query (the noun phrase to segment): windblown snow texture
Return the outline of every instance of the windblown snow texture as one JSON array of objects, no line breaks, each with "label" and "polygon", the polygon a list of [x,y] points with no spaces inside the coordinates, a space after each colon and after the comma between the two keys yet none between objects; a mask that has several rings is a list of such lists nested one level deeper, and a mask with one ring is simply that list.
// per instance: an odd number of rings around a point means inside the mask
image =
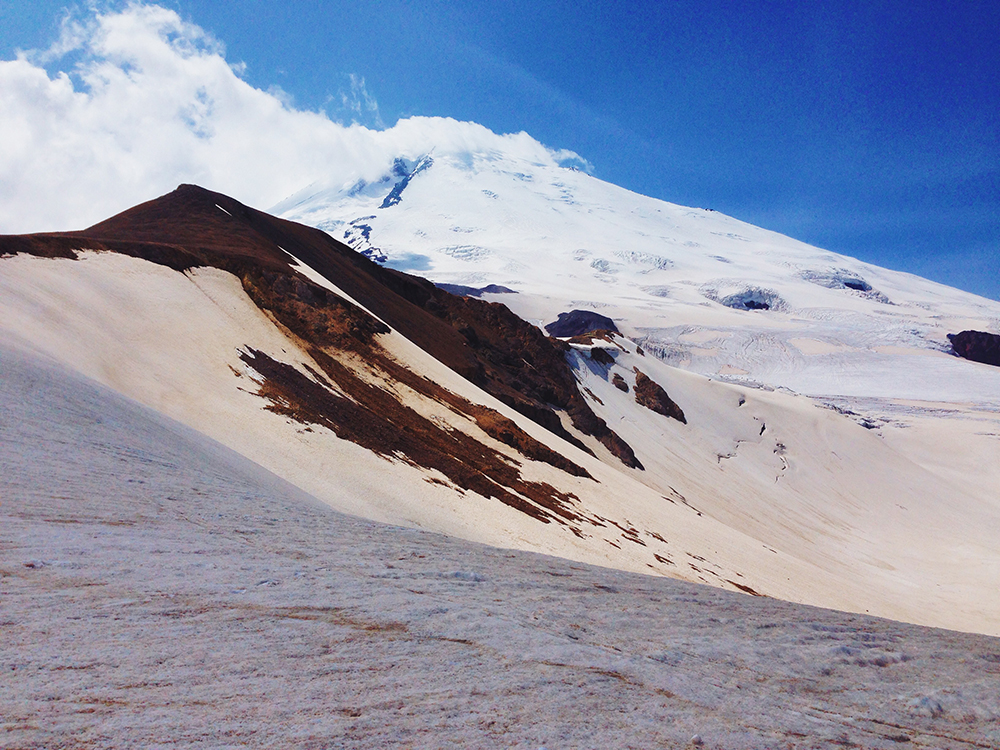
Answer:
[{"label": "windblown snow texture", "polygon": [[937,746],[992,747],[998,739],[998,639],[922,628],[585,565],[546,556],[489,547],[337,513],[221,446],[82,378],[0,348],[0,475],[5,483],[0,525],[8,542],[0,546],[5,625],[0,643],[0,701],[7,747],[274,746],[334,745],[345,748],[475,746],[483,747],[686,746],[696,733],[706,745],[737,750],[801,742],[815,748]]}]

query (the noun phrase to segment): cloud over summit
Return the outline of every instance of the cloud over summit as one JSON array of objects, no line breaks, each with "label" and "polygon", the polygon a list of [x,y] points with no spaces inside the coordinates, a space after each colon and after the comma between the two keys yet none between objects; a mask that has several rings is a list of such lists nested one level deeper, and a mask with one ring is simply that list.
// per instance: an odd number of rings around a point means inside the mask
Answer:
[{"label": "cloud over summit", "polygon": [[[242,79],[243,65],[226,61],[224,44],[171,10],[156,5],[135,3],[118,12],[94,12],[65,21],[60,39],[47,50],[20,53],[16,60],[0,61],[0,125],[5,135],[0,144],[0,232],[11,233],[81,228],[125,208],[171,190],[182,182],[195,182],[265,209],[312,182],[333,183],[375,179],[389,169],[395,156],[414,157],[430,152],[503,150],[542,163],[565,162],[567,151],[552,151],[525,134],[498,135],[481,126],[442,118],[408,118],[385,130],[337,123],[324,113],[298,109],[278,91],[261,91]],[[377,114],[377,105],[359,77],[361,88],[353,92],[369,114]]]}]

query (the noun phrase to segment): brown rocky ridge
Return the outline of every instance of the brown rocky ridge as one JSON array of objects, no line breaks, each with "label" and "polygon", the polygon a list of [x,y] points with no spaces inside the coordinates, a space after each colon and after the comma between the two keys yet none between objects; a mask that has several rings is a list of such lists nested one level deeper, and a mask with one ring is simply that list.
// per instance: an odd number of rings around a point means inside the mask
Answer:
[{"label": "brown rocky ridge", "polygon": [[[541,461],[573,476],[591,478],[585,469],[536,440],[496,411],[467,401],[399,363],[379,344],[378,337],[392,328],[461,375],[541,426],[587,450],[560,422],[559,412],[567,413],[576,431],[596,438],[628,466],[642,469],[632,450],[589,407],[566,360],[567,345],[546,335],[499,304],[452,295],[423,279],[381,267],[321,231],[270,216],[222,195],[188,184],[82,231],[0,237],[0,255],[23,253],[46,257],[76,258],[79,250],[116,252],[185,272],[198,267],[215,267],[238,276],[247,294],[322,368],[307,377],[301,371],[249,346],[240,357],[259,377],[259,394],[273,411],[303,423],[321,425],[373,452],[441,472],[451,486],[497,499],[544,522],[556,520],[574,527],[582,518],[573,497],[545,483],[522,480],[517,460],[463,433],[446,430],[358,375],[359,362],[385,383],[400,384],[470,420],[485,434],[529,460]],[[365,309],[297,273],[292,256],[311,267]]]}]

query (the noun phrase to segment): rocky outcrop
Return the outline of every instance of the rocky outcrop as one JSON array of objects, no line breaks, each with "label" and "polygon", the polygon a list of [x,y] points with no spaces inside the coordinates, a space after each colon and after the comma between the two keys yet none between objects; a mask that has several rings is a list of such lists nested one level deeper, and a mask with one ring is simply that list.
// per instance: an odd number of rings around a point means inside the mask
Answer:
[{"label": "rocky outcrop", "polygon": [[392,175],[400,178],[389,193],[378,208],[383,209],[398,205],[401,201],[403,192],[410,182],[416,175],[432,166],[434,160],[429,156],[425,156],[411,166],[403,159],[397,158],[394,163]]},{"label": "rocky outcrop", "polygon": [[677,420],[684,424],[688,423],[681,409],[668,395],[662,387],[643,373],[637,367],[634,368],[635,376],[635,399],[637,403],[657,413]]},{"label": "rocky outcrop", "polygon": [[614,364],[614,356],[606,348],[595,346],[590,349],[589,354],[591,360],[601,365],[608,366]]},{"label": "rocky outcrop", "polygon": [[566,360],[567,344],[545,336],[537,328],[518,317],[503,305],[466,297],[458,297],[434,288],[435,295],[424,303],[462,335],[476,354],[480,367],[469,379],[516,410],[584,450],[589,450],[563,427],[554,408],[565,411],[576,429],[595,438],[628,467],[643,469],[631,447],[594,413],[580,392],[574,375]]},{"label": "rocky outcrop", "polygon": [[606,330],[619,333],[616,325],[612,319],[591,311],[579,310],[573,310],[569,312],[559,313],[557,320],[545,326],[546,332],[551,336],[559,338],[578,336],[591,331]]},{"label": "rocky outcrop", "polygon": [[947,334],[955,353],[963,358],[982,363],[1000,367],[1000,335],[979,331],[968,330],[955,334]]}]

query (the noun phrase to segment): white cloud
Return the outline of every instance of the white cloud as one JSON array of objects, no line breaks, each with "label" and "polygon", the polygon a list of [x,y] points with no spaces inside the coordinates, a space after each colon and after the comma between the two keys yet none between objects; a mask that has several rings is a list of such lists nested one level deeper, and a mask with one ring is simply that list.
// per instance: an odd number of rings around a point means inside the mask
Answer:
[{"label": "white cloud", "polygon": [[[62,37],[47,51],[19,54],[18,58],[0,64],[0,233],[80,228],[191,181],[264,209],[308,184],[372,180],[384,173],[397,155],[412,158],[431,152],[502,150],[533,161],[555,163],[577,156],[569,152],[553,152],[525,134],[498,135],[479,125],[440,118],[409,118],[386,130],[336,123],[322,113],[298,110],[281,90],[261,91],[241,79],[242,65],[228,63],[221,42],[167,8],[136,3],[119,12],[97,12],[64,22]],[[379,126],[378,104],[366,89],[363,78],[352,77],[351,108]],[[58,67],[70,57],[79,61],[67,69]]]},{"label": "white cloud", "polygon": [[350,92],[340,92],[341,100],[344,109],[348,111],[354,124],[370,124],[381,130],[385,127],[380,115],[377,100],[368,92],[364,77],[352,73],[348,75],[350,83]]},{"label": "white cloud", "polygon": [[565,149],[560,149],[551,152],[553,158],[559,165],[580,170],[589,174],[593,173],[594,169],[593,165],[587,160],[575,152]]}]

